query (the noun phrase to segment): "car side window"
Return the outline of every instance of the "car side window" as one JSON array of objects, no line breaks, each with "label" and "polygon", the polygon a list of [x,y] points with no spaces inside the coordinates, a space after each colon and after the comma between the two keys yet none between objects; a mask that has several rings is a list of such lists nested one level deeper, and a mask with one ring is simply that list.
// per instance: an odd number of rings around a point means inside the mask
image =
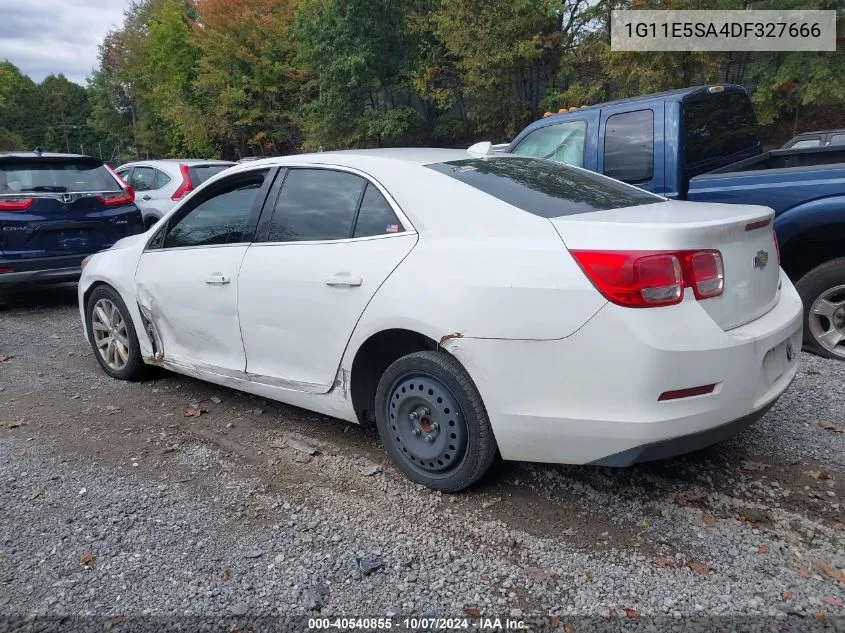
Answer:
[{"label": "car side window", "polygon": [[649,109],[622,113],[608,117],[605,124],[604,161],[604,175],[631,184],[641,184],[650,181],[654,174],[654,112]]},{"label": "car side window", "polygon": [[830,136],[828,143],[828,145],[845,145],[845,132],[840,134],[835,134]]},{"label": "car side window", "polygon": [[122,169],[117,169],[115,173],[129,185],[129,180],[131,168],[124,168]]},{"label": "car side window", "polygon": [[583,167],[587,124],[584,120],[573,120],[542,127],[527,135],[513,151],[514,154],[538,158],[543,158],[565,164]]},{"label": "car side window", "polygon": [[821,143],[820,138],[815,138],[811,139],[804,139],[797,141],[790,146],[791,149],[799,149],[804,148],[819,147]]},{"label": "car side window", "polygon": [[239,243],[251,240],[252,216],[265,178],[268,170],[233,177],[231,182],[223,184],[184,215],[179,216],[168,228],[162,248],[217,245]]},{"label": "car side window", "polygon": [[164,172],[158,169],[155,169],[154,186],[156,190],[160,189],[166,186],[171,180],[170,176]]},{"label": "car side window", "polygon": [[380,235],[403,232],[402,226],[393,209],[385,198],[372,183],[368,183],[360,206],[353,233],[353,237],[363,237]]},{"label": "car side window", "polygon": [[355,216],[367,181],[361,177],[350,173],[325,169],[294,168],[289,170],[275,204],[267,240],[271,242],[317,241],[351,238]]},{"label": "car side window", "polygon": [[135,167],[132,174],[130,184],[138,192],[154,190],[155,188],[155,170],[150,167]]}]

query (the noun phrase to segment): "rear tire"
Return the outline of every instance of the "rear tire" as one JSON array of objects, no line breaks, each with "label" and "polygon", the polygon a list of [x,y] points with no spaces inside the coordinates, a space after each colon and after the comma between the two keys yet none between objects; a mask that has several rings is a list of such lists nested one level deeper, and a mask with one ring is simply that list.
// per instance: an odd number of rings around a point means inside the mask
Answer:
[{"label": "rear tire", "polygon": [[813,269],[802,277],[795,285],[804,305],[804,328],[803,349],[823,357],[845,361],[845,258],[839,258],[827,262]]},{"label": "rear tire", "polygon": [[139,344],[133,321],[125,304],[118,292],[108,285],[100,285],[93,290],[86,303],[86,325],[89,340],[95,357],[104,371],[113,378],[128,381],[137,381],[144,377],[146,366],[142,360]]},{"label": "rear tire", "polygon": [[432,489],[447,492],[458,492],[474,484],[488,471],[497,453],[497,448],[487,413],[478,390],[465,370],[455,358],[444,352],[424,351],[406,355],[390,365],[380,379],[375,398],[377,427],[386,451],[394,463],[409,479]]}]

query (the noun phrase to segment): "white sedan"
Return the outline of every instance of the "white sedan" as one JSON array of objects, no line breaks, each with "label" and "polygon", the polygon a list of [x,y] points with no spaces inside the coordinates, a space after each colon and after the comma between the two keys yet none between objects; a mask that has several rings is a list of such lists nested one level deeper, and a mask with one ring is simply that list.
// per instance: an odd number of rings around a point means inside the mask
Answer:
[{"label": "white sedan", "polygon": [[375,422],[390,458],[411,480],[442,491],[459,491],[482,478],[497,454],[507,460],[622,466],[692,451],[731,436],[761,417],[787,388],[797,372],[802,335],[802,304],[793,286],[780,269],[770,210],[765,207],[676,202],[580,169],[538,159],[496,154],[485,144],[467,151],[430,149],[348,151],[268,159],[240,164],[207,181],[146,233],[128,238],[87,260],[79,286],[79,304],[87,336],[103,371],[118,379],[137,380],[149,364],[354,422]]}]

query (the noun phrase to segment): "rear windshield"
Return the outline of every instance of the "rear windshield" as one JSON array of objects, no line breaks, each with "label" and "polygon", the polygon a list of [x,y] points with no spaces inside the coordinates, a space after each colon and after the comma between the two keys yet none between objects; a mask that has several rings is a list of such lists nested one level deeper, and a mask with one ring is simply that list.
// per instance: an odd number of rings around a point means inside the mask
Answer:
[{"label": "rear windshield", "polygon": [[205,165],[189,166],[189,172],[192,184],[196,187],[212,177],[213,176],[229,168],[231,165]]},{"label": "rear windshield", "polygon": [[94,160],[59,160],[22,158],[0,160],[0,195],[39,192],[99,192],[120,191],[120,185],[102,164]]},{"label": "rear windshield", "polygon": [[647,192],[601,176],[546,160],[518,157],[485,158],[475,158],[428,165],[426,166],[458,180],[532,214],[546,218],[551,218],[603,210],[657,203],[665,200]]},{"label": "rear windshield", "polygon": [[742,159],[759,146],[759,140],[756,119],[750,100],[745,93],[734,92],[697,95],[684,100],[685,176],[689,178]]}]

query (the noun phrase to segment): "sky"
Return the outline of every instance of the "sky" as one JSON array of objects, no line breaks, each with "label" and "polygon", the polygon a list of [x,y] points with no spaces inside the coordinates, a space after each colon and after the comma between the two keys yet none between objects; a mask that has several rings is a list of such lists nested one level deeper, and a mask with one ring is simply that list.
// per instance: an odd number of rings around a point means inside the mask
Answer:
[{"label": "sky", "polygon": [[124,9],[128,7],[130,0],[0,0],[0,60],[8,59],[36,82],[43,80],[47,75],[63,73],[69,80],[85,85],[87,77],[97,64],[98,45],[108,31],[120,25],[122,21]]}]

